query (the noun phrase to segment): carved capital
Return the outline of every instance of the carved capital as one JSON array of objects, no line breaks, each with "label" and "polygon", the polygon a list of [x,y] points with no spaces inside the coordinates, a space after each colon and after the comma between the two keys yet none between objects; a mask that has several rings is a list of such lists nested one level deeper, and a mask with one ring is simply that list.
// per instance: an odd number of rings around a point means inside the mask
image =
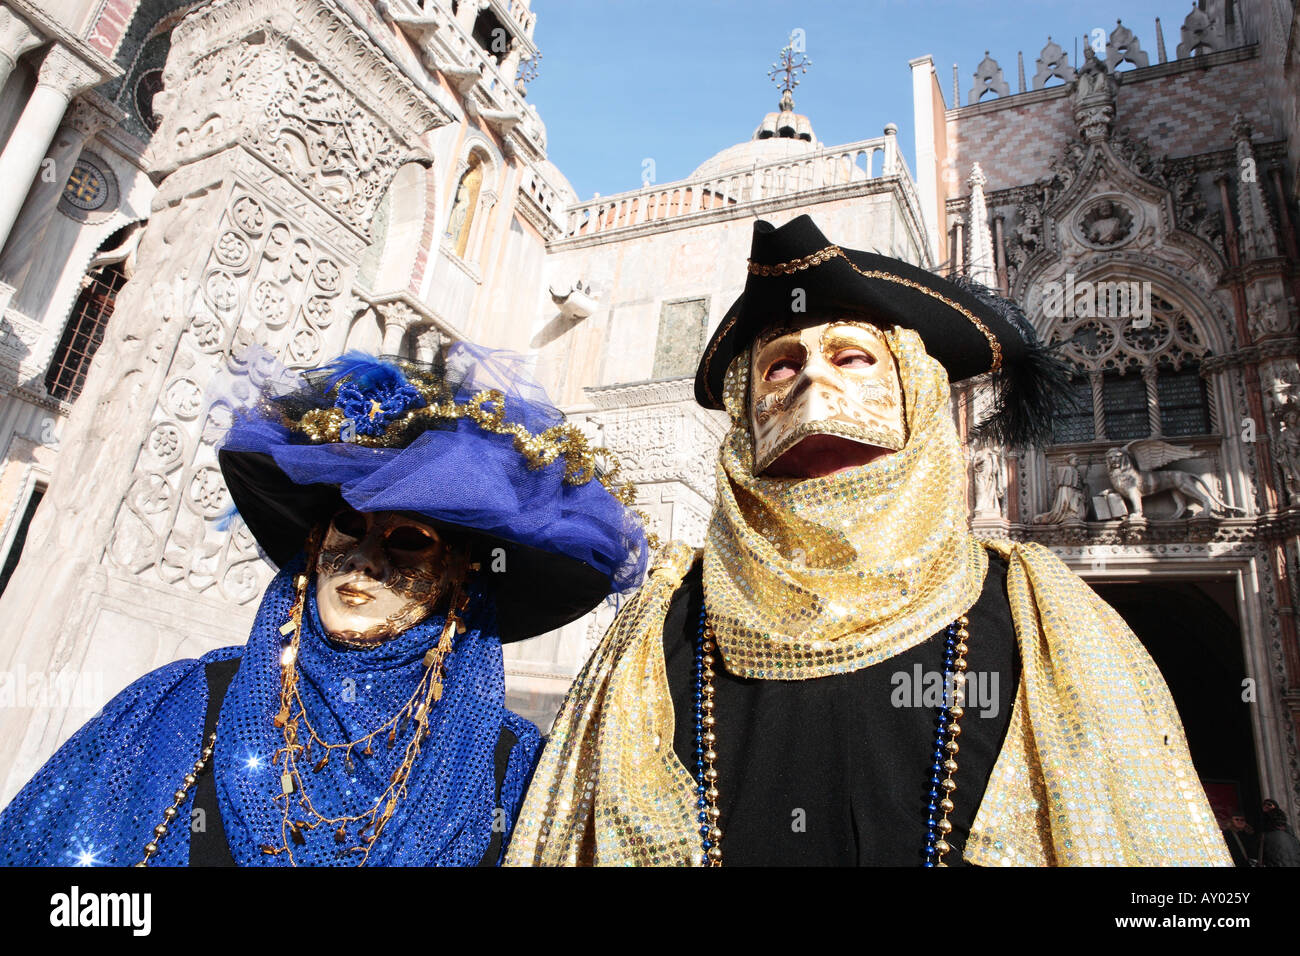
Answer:
[{"label": "carved capital", "polygon": [[39,45],[43,40],[40,34],[7,7],[0,6],[0,56],[13,61],[23,54]]},{"label": "carved capital", "polygon": [[51,89],[70,100],[76,95],[100,82],[100,75],[83,61],[58,43],[52,45],[43,60],[38,73],[37,86]]},{"label": "carved capital", "polygon": [[391,329],[397,328],[404,332],[421,317],[405,302],[398,300],[394,301],[377,303],[375,307],[381,318],[386,339]]},{"label": "carved capital", "polygon": [[72,100],[62,122],[66,126],[76,131],[84,140],[88,140],[101,130],[119,121],[122,113],[101,97],[78,96]]}]

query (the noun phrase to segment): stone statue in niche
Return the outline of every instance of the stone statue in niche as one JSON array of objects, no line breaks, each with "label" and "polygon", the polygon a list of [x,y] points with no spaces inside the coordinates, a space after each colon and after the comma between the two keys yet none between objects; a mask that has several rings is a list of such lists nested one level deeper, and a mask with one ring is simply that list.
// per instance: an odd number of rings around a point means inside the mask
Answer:
[{"label": "stone statue in niche", "polygon": [[1071,454],[1054,468],[1054,477],[1055,492],[1051,509],[1034,517],[1033,524],[1060,524],[1081,523],[1086,516],[1086,504],[1088,497],[1084,476],[1086,468],[1079,465],[1078,455]]},{"label": "stone statue in niche", "polygon": [[1295,384],[1282,377],[1274,378],[1269,394],[1269,413],[1276,438],[1273,444],[1274,456],[1280,471],[1289,505],[1300,505],[1300,401]]},{"label": "stone statue in niche", "polygon": [[979,445],[971,455],[974,486],[974,509],[977,516],[1000,516],[1004,513],[1005,493],[1005,480],[1000,457],[990,445]]},{"label": "stone statue in niche", "polygon": [[469,185],[463,178],[458,187],[456,196],[445,235],[450,239],[458,236],[463,226],[468,212],[469,202]]}]

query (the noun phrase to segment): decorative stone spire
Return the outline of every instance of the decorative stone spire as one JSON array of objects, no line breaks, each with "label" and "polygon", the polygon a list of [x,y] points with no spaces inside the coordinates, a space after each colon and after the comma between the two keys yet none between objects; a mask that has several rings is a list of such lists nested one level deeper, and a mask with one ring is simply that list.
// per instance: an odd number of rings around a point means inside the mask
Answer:
[{"label": "decorative stone spire", "polygon": [[1017,55],[1018,59],[1018,92],[1022,93],[1027,91],[1025,73],[1023,51],[1018,51]]},{"label": "decorative stone spire", "polygon": [[970,278],[990,288],[996,287],[997,282],[993,251],[988,221],[988,213],[984,193],[984,187],[987,181],[980,165],[977,161],[973,166],[968,182],[970,186],[968,221],[970,240],[970,256],[968,272]]},{"label": "decorative stone spire", "polygon": [[1149,55],[1141,49],[1139,38],[1131,30],[1123,26],[1121,20],[1117,19],[1117,27],[1111,32],[1107,45],[1107,64],[1113,72],[1125,61],[1132,63],[1136,69],[1149,66]]},{"label": "decorative stone spire", "polygon": [[1067,84],[1074,80],[1075,72],[1062,48],[1049,37],[1046,44],[1040,53],[1036,63],[1037,70],[1033,79],[1033,90],[1043,89],[1048,80],[1054,77],[1059,78]]},{"label": "decorative stone spire", "polygon": [[1179,59],[1207,54],[1224,48],[1225,44],[1223,33],[1218,24],[1197,6],[1193,6],[1183,23],[1181,29],[1181,41],[1176,48],[1176,54]]},{"label": "decorative stone spire", "polygon": [[1274,257],[1278,255],[1278,246],[1269,208],[1263,193],[1251,140],[1252,128],[1242,114],[1235,114],[1232,124],[1237,162],[1238,214],[1240,222],[1240,238],[1243,255],[1248,260]]},{"label": "decorative stone spire", "polygon": [[1163,63],[1167,62],[1167,56],[1165,42],[1160,19],[1158,16],[1155,20],[1157,50],[1159,63]]},{"label": "decorative stone spire", "polygon": [[1002,69],[986,50],[985,56],[978,66],[974,74],[974,84],[968,94],[968,105],[978,103],[983,95],[991,90],[999,97],[1010,95],[1010,88],[1004,78]]}]

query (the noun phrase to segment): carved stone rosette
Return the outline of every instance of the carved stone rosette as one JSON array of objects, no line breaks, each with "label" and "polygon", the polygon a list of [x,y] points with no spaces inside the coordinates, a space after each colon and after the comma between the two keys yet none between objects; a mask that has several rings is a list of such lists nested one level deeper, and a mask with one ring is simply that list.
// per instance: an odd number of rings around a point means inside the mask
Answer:
[{"label": "carved stone rosette", "polygon": [[157,575],[163,582],[246,605],[256,598],[265,582],[265,567],[247,530],[232,514],[231,501],[220,476],[214,445],[230,422],[234,403],[247,400],[264,369],[242,365],[248,346],[260,345],[287,367],[310,367],[327,357],[324,343],[341,338],[334,330],[336,300],[348,284],[354,267],[301,227],[287,211],[243,187],[235,186],[215,220],[214,239],[198,277],[154,288],[154,307],[179,313],[186,323],[151,416],[151,427],[135,461],[130,489],[119,507],[105,559],[132,575]]}]

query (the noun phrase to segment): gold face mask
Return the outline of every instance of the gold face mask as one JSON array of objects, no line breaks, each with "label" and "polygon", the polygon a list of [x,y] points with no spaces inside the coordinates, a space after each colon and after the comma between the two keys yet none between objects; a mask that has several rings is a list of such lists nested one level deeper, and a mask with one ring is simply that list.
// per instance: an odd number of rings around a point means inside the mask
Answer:
[{"label": "gold face mask", "polygon": [[323,539],[317,563],[317,605],[322,625],[332,638],[348,644],[373,644],[393,637],[427,617],[444,592],[453,559],[437,530],[429,523],[395,512],[361,513],[347,507],[333,517]]},{"label": "gold face mask", "polygon": [[898,367],[881,329],[864,321],[838,320],[796,329],[774,329],[758,339],[753,347],[750,374],[750,424],[754,440],[754,473],[761,474],[789,450],[809,435],[833,435],[894,451],[904,448],[907,439]]}]

